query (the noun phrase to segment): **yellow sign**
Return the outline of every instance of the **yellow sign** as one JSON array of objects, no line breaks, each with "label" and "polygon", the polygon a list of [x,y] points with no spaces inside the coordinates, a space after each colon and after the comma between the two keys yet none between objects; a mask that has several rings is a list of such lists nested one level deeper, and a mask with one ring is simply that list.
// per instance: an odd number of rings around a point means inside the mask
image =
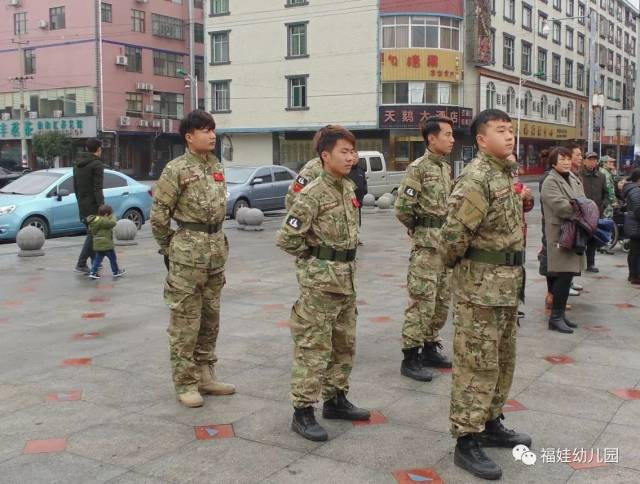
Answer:
[{"label": "yellow sign", "polygon": [[463,70],[462,52],[442,49],[386,49],[381,51],[382,81],[411,81],[416,80],[425,81],[461,82]]},{"label": "yellow sign", "polygon": [[[556,125],[552,124],[527,121],[521,121],[520,138],[553,140],[565,140],[576,139],[576,128],[571,126]],[[517,130],[517,120],[513,120],[514,130]]]},{"label": "yellow sign", "polygon": [[622,145],[630,145],[631,143],[631,137],[627,136],[621,136],[620,135],[619,140],[617,136],[603,136],[602,139],[602,143],[604,144],[615,145],[619,144]]}]

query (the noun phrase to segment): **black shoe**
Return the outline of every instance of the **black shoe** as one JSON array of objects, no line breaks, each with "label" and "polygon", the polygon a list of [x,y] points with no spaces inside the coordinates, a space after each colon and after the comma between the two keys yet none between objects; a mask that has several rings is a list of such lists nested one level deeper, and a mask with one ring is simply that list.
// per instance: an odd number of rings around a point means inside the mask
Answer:
[{"label": "black shoe", "polygon": [[566,323],[564,317],[564,311],[558,310],[552,310],[550,318],[548,324],[549,329],[552,330],[568,334],[573,333],[573,329],[570,328]]},{"label": "black shoe", "polygon": [[89,274],[91,270],[90,269],[89,267],[85,265],[86,266],[77,266],[74,268],[74,272],[82,274]]},{"label": "black shoe", "polygon": [[337,419],[353,421],[358,421],[369,420],[370,416],[370,412],[368,410],[359,408],[349,402],[344,391],[338,391],[335,397],[324,402],[322,416],[326,419]]},{"label": "black shoe", "polygon": [[505,418],[502,414],[495,419],[485,423],[485,430],[481,433],[474,435],[474,437],[482,446],[489,447],[495,447],[512,448],[518,445],[522,445],[531,446],[532,440],[530,436],[522,433],[518,433],[513,430],[505,428],[502,424],[501,420]]},{"label": "black shoe", "polygon": [[419,349],[417,346],[416,348],[403,349],[404,358],[401,365],[401,373],[402,375],[418,381],[427,382],[431,381],[433,378],[433,373],[424,367],[419,354]]},{"label": "black shoe", "polygon": [[591,266],[587,267],[586,271],[592,273],[598,273],[600,272],[598,268],[594,266]]},{"label": "black shoe", "polygon": [[294,410],[294,413],[291,426],[292,430],[307,439],[313,441],[324,441],[328,440],[328,435],[326,431],[316,420],[314,412],[314,407],[310,406]]},{"label": "black shoe", "polygon": [[501,478],[502,474],[501,468],[491,459],[486,454],[478,442],[474,439],[472,435],[466,435],[457,439],[454,455],[454,464],[463,469],[480,478],[488,480],[497,480]]},{"label": "black shoe", "polygon": [[421,354],[422,365],[427,367],[442,368],[452,368],[452,362],[439,351],[443,349],[442,343],[437,342],[425,342]]},{"label": "black shoe", "polygon": [[517,316],[520,320],[521,319],[525,317],[525,313],[519,310],[518,311]]},{"label": "black shoe", "polygon": [[579,326],[575,323],[574,323],[567,318],[566,315],[563,314],[563,319],[567,327],[568,326],[570,328],[576,328]]}]

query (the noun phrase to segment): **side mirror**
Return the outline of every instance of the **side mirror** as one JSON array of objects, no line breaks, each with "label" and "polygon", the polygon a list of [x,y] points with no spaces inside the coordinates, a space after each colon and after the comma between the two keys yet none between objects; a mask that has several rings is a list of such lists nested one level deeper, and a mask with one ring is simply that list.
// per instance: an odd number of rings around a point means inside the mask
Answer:
[{"label": "side mirror", "polygon": [[57,193],[57,200],[60,201],[61,201],[63,197],[68,196],[70,193],[70,191],[66,189],[59,189]]},{"label": "side mirror", "polygon": [[263,184],[264,182],[263,178],[255,178],[251,181],[251,185],[254,185]]}]

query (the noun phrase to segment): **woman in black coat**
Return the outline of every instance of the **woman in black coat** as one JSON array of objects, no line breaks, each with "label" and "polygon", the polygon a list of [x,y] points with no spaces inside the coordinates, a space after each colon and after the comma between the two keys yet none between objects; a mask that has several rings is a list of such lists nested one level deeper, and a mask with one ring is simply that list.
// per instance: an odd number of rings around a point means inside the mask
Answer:
[{"label": "woman in black coat", "polygon": [[630,238],[630,250],[628,256],[628,263],[629,275],[628,279],[631,284],[640,285],[640,168],[636,168],[631,173],[622,189],[622,197],[626,205],[626,210],[624,224],[624,235]]}]

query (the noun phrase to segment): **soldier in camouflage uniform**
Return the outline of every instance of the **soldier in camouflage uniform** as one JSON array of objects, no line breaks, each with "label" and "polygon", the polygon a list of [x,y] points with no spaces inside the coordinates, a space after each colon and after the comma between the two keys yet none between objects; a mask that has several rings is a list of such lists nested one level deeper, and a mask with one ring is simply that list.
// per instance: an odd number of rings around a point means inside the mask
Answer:
[{"label": "soldier in camouflage uniform", "polygon": [[321,159],[317,157],[307,162],[300,171],[294,182],[290,186],[285,199],[285,205],[287,210],[290,209],[297,194],[301,192],[310,182],[319,177],[323,170]]},{"label": "soldier in camouflage uniform", "polygon": [[366,420],[370,417],[369,411],[353,406],[346,397],[355,349],[356,321],[355,257],[358,240],[358,205],[353,184],[348,177],[351,167],[357,160],[354,135],[344,128],[330,125],[320,130],[316,138],[316,148],[323,165],[323,172],[297,195],[277,235],[277,246],[296,257],[297,277],[301,294],[291,310],[290,324],[294,347],[294,356],[291,386],[291,396],[294,409],[292,429],[309,440],[318,441],[328,440],[327,432],[316,422],[313,405],[321,395],[324,401],[323,417],[329,419]]},{"label": "soldier in camouflage uniform", "polygon": [[[164,299],[171,313],[168,331],[174,384],[180,402],[189,408],[203,406],[202,393],[221,395],[235,393],[235,386],[217,381],[213,368],[217,360],[214,352],[219,329],[220,295],[225,282],[224,267],[228,254],[228,242],[221,228],[226,214],[226,186],[222,163],[211,153],[215,146],[215,123],[211,115],[203,111],[193,111],[182,120],[179,131],[186,141],[187,147],[185,154],[169,162],[163,171],[156,186],[151,218],[153,234],[160,248],[160,253],[169,259],[169,269],[164,290]],[[175,231],[170,227],[172,218],[179,227]]]},{"label": "soldier in camouflage uniform", "polygon": [[456,182],[449,200],[447,218],[441,230],[441,252],[445,265],[454,268],[451,282],[454,300],[454,362],[450,414],[451,430],[457,441],[454,457],[455,464],[482,478],[499,479],[502,473],[500,467],[487,456],[482,446],[514,447],[519,444],[531,446],[531,437],[505,428],[501,423],[503,407],[510,391],[515,363],[517,311],[524,284],[524,251],[521,197],[515,193],[512,173],[515,166],[507,159],[514,149],[513,127],[508,114],[498,110],[487,110],[480,113],[472,123],[471,132],[479,148],[479,154],[464,170]]},{"label": "soldier in camouflage uniform", "polygon": [[404,356],[400,374],[419,381],[431,381],[432,374],[427,367],[451,368],[451,362],[438,351],[442,348],[439,336],[448,316],[450,296],[449,287],[450,271],[443,264],[437,248],[440,244],[440,231],[447,209],[447,201],[452,186],[449,163],[446,157],[451,153],[454,144],[453,125],[451,119],[440,117],[429,117],[420,127],[427,146],[425,155],[411,163],[399,188],[395,208],[396,216],[407,229],[413,241],[407,280],[410,301],[405,313],[405,321],[402,332],[402,349]]}]

